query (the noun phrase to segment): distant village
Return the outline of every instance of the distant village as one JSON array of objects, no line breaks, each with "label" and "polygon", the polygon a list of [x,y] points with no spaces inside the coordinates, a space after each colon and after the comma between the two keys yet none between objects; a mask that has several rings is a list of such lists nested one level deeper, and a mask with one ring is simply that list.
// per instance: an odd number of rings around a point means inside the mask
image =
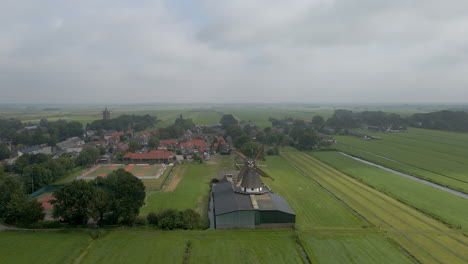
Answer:
[{"label": "distant village", "polygon": [[[46,143],[18,148],[10,141],[6,141],[8,147],[11,153],[9,158],[2,160],[2,163],[13,165],[17,159],[25,154],[40,154],[53,155],[52,159],[56,159],[65,154],[75,159],[86,148],[92,147],[100,150],[100,156],[95,162],[100,164],[117,163],[180,163],[193,161],[193,159],[201,158],[208,161],[213,153],[230,154],[232,143],[232,138],[227,141],[223,138],[224,132],[220,123],[207,126],[195,126],[186,130],[182,135],[175,138],[159,140],[159,130],[149,130],[141,132],[137,132],[133,129],[126,129],[121,131],[100,129],[101,130],[85,129],[82,136],[76,136],[68,138],[51,146]],[[18,129],[17,133],[29,133],[32,135],[40,126],[35,125]],[[106,108],[102,113],[102,120],[111,120],[111,112]],[[152,138],[157,142],[151,142]]]}]

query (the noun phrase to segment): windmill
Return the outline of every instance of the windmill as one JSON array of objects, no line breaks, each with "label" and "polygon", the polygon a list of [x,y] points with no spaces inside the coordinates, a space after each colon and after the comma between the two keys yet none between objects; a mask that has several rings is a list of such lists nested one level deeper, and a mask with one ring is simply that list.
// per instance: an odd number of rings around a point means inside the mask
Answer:
[{"label": "windmill", "polygon": [[264,151],[263,146],[260,151],[256,155],[253,159],[249,158],[243,153],[238,150],[233,150],[244,162],[244,166],[239,173],[235,182],[234,187],[236,192],[246,194],[261,194],[269,192],[271,190],[260,180],[260,175],[266,177],[270,177],[265,172],[258,168],[257,160],[260,158]]}]

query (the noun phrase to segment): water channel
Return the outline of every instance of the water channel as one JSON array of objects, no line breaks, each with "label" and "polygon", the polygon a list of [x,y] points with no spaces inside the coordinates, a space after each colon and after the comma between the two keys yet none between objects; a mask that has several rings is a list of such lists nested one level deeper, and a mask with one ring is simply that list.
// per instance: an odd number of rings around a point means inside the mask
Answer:
[{"label": "water channel", "polygon": [[358,158],[347,154],[342,152],[340,152],[341,154],[366,164],[377,167],[379,168],[390,172],[410,179],[426,184],[441,190],[446,191],[463,198],[468,199],[468,194],[458,191],[452,189],[441,185],[436,184],[426,180],[413,176],[393,170],[377,164]]}]

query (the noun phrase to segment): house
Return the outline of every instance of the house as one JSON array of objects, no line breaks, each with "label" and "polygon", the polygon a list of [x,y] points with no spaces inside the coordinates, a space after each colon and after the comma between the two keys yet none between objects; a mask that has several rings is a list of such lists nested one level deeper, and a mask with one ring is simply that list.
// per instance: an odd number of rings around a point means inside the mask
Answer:
[{"label": "house", "polygon": [[121,152],[127,152],[129,148],[129,143],[123,143],[118,145],[117,145],[116,149]]},{"label": "house", "polygon": [[163,150],[157,149],[159,150],[153,150],[147,153],[135,153],[129,152],[123,156],[123,160],[133,163],[157,163],[168,162],[172,161],[175,155],[174,153],[170,151]]},{"label": "house", "polygon": [[106,135],[104,137],[105,142],[109,145],[117,145],[120,141],[120,137],[124,135],[124,132],[117,132],[111,131],[113,132],[106,133]]},{"label": "house", "polygon": [[18,150],[18,157],[22,156],[24,154],[38,154],[40,153],[49,155],[52,154],[52,147],[51,147],[46,144],[41,144],[43,145],[39,145],[31,146]]},{"label": "house", "polygon": [[195,152],[202,152],[200,153],[206,152],[210,152],[210,144],[205,141],[200,139],[195,139],[197,140],[192,140],[185,142],[181,142],[178,147],[182,152],[183,153],[190,154],[188,153],[192,154]]},{"label": "house", "polygon": [[160,143],[160,147],[163,147],[168,149],[171,148],[175,148],[177,144],[177,140],[175,139],[167,139],[165,140],[161,140]]},{"label": "house", "polygon": [[66,150],[69,148],[79,145],[83,145],[86,143],[81,138],[77,137],[67,138],[66,140],[56,144],[59,150],[65,151]]}]

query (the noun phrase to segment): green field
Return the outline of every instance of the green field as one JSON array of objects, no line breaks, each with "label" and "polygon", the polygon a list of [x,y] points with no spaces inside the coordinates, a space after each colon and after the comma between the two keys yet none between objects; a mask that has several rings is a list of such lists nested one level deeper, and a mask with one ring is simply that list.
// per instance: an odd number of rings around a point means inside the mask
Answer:
[{"label": "green field", "polygon": [[336,136],[338,143],[334,146],[340,150],[358,157],[377,163],[381,165],[419,177],[468,193],[468,134],[447,132],[411,128],[407,131],[399,133],[366,133],[371,135],[380,137],[380,140],[366,140],[349,136]]},{"label": "green field", "polygon": [[24,264],[31,263],[57,264],[72,263],[73,260],[91,239],[90,235],[85,232],[5,232],[0,232],[0,262],[5,264],[14,263]]},{"label": "green field", "polygon": [[147,214],[150,212],[159,212],[160,210],[172,208],[180,210],[187,209],[196,209],[207,222],[207,207],[210,187],[209,182],[212,178],[217,176],[217,171],[214,170],[215,166],[204,164],[198,165],[182,165],[178,166],[186,169],[182,179],[175,190],[170,192],[162,191],[158,191],[147,194],[146,204],[140,211],[141,214]]},{"label": "green field", "polygon": [[451,229],[439,222],[416,210],[342,173],[304,153],[291,152],[282,154],[290,163],[296,166],[305,173],[310,180],[315,180],[355,210],[380,229],[387,232],[389,236],[420,261],[424,263],[465,263],[468,259],[468,239],[459,232]]},{"label": "green field", "polygon": [[[120,263],[183,263],[186,256],[189,263],[305,263],[304,258],[294,236],[294,231],[286,229],[278,230],[246,230],[224,231],[158,231],[147,229],[112,230],[100,238],[93,241],[88,233],[80,232],[0,232],[0,253],[2,257],[2,263]],[[300,235],[304,250],[313,263],[412,263],[409,259],[392,243],[380,235],[370,233],[366,234],[348,233],[315,233],[307,232]],[[188,241],[190,245],[190,254],[185,253]]]},{"label": "green field", "polygon": [[267,168],[264,170],[273,177],[275,181],[265,178],[261,179],[275,192],[283,196],[288,202],[297,215],[296,220],[296,225],[300,230],[321,229],[359,229],[368,224],[324,190],[314,183],[307,179],[291,166],[282,158],[278,156],[269,156],[267,160]]},{"label": "green field", "polygon": [[310,155],[355,178],[393,197],[453,226],[460,226],[465,232],[468,231],[468,200],[439,189],[401,176],[367,164],[360,162],[336,152],[312,152]]},{"label": "green field", "polygon": [[306,233],[300,234],[308,254],[311,258],[312,263],[332,264],[337,263],[413,263],[413,261],[399,250],[396,245],[380,234],[364,233],[360,234],[354,233],[324,233],[318,234]]}]

